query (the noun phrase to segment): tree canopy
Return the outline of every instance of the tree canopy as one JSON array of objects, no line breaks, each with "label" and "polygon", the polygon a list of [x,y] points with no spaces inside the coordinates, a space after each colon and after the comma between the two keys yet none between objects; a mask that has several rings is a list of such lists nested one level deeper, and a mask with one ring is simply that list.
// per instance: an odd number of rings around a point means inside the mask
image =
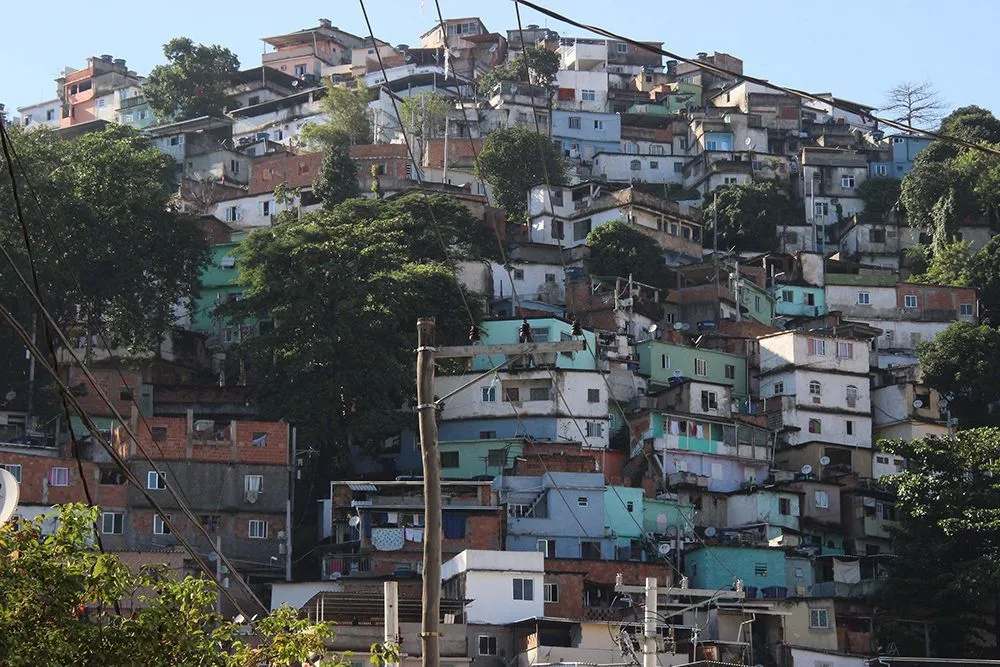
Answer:
[{"label": "tree canopy", "polygon": [[859,195],[864,204],[864,219],[874,222],[885,221],[899,201],[900,195],[901,181],[897,179],[876,177],[867,179],[858,187]]},{"label": "tree canopy", "polygon": [[354,88],[327,82],[325,95],[320,102],[321,109],[327,119],[321,123],[308,123],[302,128],[301,137],[309,144],[320,147],[341,141],[341,137],[346,137],[349,145],[359,145],[372,143],[373,137],[373,130],[368,108],[368,104],[372,98],[372,92],[361,84]]},{"label": "tree canopy", "polygon": [[[25,182],[19,183],[25,218],[33,237],[33,249],[46,304],[62,326],[89,335],[103,329],[112,342],[137,352],[152,349],[174,320],[174,305],[198,293],[201,269],[208,260],[208,241],[197,220],[175,212],[171,207],[173,160],[150,145],[140,133],[126,126],[114,126],[101,132],[89,133],[69,142],[46,130],[27,132],[11,131],[12,142],[38,199],[25,196]],[[0,183],[0,240],[15,253],[27,275],[26,254],[17,224],[10,183]],[[27,298],[8,270],[0,273],[0,294],[7,304],[27,304]]]},{"label": "tree canopy", "polygon": [[162,121],[176,121],[205,116],[220,116],[231,100],[226,91],[240,67],[239,59],[232,51],[219,45],[196,44],[188,37],[176,37],[162,47],[168,63],[153,68],[143,85],[143,93],[155,115]]},{"label": "tree canopy", "polygon": [[548,88],[554,83],[561,64],[559,55],[552,51],[535,47],[527,47],[511,59],[487,72],[477,81],[477,89],[485,94],[489,94],[496,85],[503,81],[523,82]]},{"label": "tree canopy", "polygon": [[786,196],[773,182],[765,181],[721,186],[705,197],[705,220],[710,220],[717,215],[718,222],[719,248],[735,246],[737,250],[773,250],[778,225],[792,224],[801,217],[795,210]]},{"label": "tree canopy", "polygon": [[972,259],[973,255],[971,242],[955,242],[943,244],[934,250],[924,272],[910,276],[909,280],[915,282],[942,285],[961,286],[968,286],[974,284]]},{"label": "tree canopy", "polygon": [[955,322],[932,339],[921,344],[919,348],[919,362],[925,383],[936,389],[944,396],[951,396],[950,403],[951,412],[958,417],[962,426],[973,426],[988,423],[990,405],[1000,400],[1000,385],[996,382],[1000,374],[1000,331],[984,325],[976,325],[966,322]]},{"label": "tree canopy", "polygon": [[907,459],[908,467],[900,474],[886,479],[896,492],[896,516],[899,523],[891,539],[896,557],[887,561],[889,575],[877,602],[906,617],[921,614],[931,622],[931,642],[936,655],[955,657],[1000,657],[993,635],[997,630],[997,623],[988,621],[990,614],[1000,618],[1000,607],[996,593],[1000,585],[1000,563],[995,556],[1000,548],[1000,429],[982,428],[961,431],[950,437],[887,441],[879,444],[884,450]]},{"label": "tree canopy", "polygon": [[980,304],[980,318],[982,322],[995,326],[1000,326],[1000,237],[995,236],[972,257],[970,272],[971,276],[970,284],[976,287]]},{"label": "tree canopy", "polygon": [[323,146],[324,154],[322,164],[313,187],[313,191],[323,202],[324,208],[332,208],[346,200],[360,195],[360,188],[357,173],[357,166],[350,155],[349,138],[344,133],[331,134],[327,136]]},{"label": "tree canopy", "polygon": [[662,285],[665,275],[664,254],[657,242],[625,221],[618,220],[604,224],[590,232],[586,240],[589,251],[587,266],[589,272],[594,275],[611,277],[616,276],[627,277],[631,274],[637,281],[656,286]]},{"label": "tree canopy", "polygon": [[[46,537],[41,531],[43,516],[30,523],[12,522],[0,526],[0,629],[0,653],[6,666],[48,665],[143,665],[152,667],[184,665],[223,667],[252,664],[291,665],[310,660],[311,655],[325,653],[324,642],[333,635],[330,623],[313,624],[299,617],[297,611],[285,606],[255,622],[262,641],[258,647],[247,642],[240,624],[215,613],[216,589],[212,580],[189,577],[179,579],[161,568],[145,568],[135,573],[112,553],[102,553],[93,541],[93,530],[100,508],[72,505],[59,507],[54,532]],[[141,602],[131,613],[119,615],[114,606],[125,597]]]},{"label": "tree canopy", "polygon": [[484,142],[476,168],[477,176],[489,182],[495,195],[498,206],[504,209],[511,220],[523,221],[527,214],[527,199],[530,188],[541,183],[560,184],[565,182],[565,164],[553,142],[548,137],[521,126],[492,131]]}]

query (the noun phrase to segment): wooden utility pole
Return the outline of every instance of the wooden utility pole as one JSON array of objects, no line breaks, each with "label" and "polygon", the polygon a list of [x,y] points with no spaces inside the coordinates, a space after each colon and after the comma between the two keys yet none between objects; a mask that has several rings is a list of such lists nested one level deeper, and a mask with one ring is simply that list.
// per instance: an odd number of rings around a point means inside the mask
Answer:
[{"label": "wooden utility pole", "polygon": [[439,625],[440,621],[442,521],[439,450],[437,441],[436,408],[434,397],[435,351],[434,344],[436,329],[434,318],[420,318],[417,323],[418,337],[417,362],[417,395],[419,427],[423,466],[423,483],[425,510],[425,535],[423,551],[422,613],[421,642],[423,667],[439,667],[440,660]]}]

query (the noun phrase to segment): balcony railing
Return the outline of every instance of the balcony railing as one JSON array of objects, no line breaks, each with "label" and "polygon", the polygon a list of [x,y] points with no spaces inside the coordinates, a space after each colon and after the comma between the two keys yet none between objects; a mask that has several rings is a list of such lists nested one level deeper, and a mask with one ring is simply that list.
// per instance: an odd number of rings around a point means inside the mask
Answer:
[{"label": "balcony railing", "polygon": [[343,576],[347,576],[370,573],[372,570],[372,561],[370,557],[364,556],[350,556],[328,555],[323,557],[322,562],[322,571],[321,578],[325,580],[338,579]]}]

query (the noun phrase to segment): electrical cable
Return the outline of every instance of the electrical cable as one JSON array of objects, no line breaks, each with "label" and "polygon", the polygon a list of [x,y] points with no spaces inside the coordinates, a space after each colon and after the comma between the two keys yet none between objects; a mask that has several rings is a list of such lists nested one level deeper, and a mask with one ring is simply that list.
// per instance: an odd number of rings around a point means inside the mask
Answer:
[{"label": "electrical cable", "polygon": [[624,42],[639,49],[685,63],[724,77],[753,83],[795,97],[819,103],[880,122],[890,127],[909,133],[922,135],[999,156],[1000,150],[953,136],[934,131],[921,129],[872,114],[866,107],[839,100],[831,95],[831,99],[826,99],[817,95],[779,85],[764,79],[740,73],[718,66],[706,61],[693,60],[672,52],[617,34],[599,26],[589,25],[578,21],[528,0],[511,0],[517,5],[524,5],[533,9],[542,14],[581,29],[612,39]]}]

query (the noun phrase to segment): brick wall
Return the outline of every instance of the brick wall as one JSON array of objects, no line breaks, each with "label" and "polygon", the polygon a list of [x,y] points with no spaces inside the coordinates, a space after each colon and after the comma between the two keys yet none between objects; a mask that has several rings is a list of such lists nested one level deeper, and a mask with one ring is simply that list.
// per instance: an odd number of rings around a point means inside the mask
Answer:
[{"label": "brick wall", "polygon": [[[59,455],[54,450],[51,456],[31,454],[5,450],[0,452],[0,465],[21,465],[20,502],[26,504],[39,504],[86,503],[86,496],[75,458]],[[124,493],[116,487],[98,486],[100,475],[99,466],[93,462],[84,460],[83,467],[95,503],[104,503],[116,506],[124,506]],[[55,467],[66,468],[68,484],[64,486],[54,486],[49,483],[50,470]]]},{"label": "brick wall", "polygon": [[[204,432],[194,431],[193,424],[199,420],[195,414],[186,418],[153,417],[146,419],[149,429],[133,417],[132,425],[140,446],[154,460],[183,460],[283,466],[287,464],[289,443],[289,428],[286,423],[249,421],[219,422],[219,428]],[[129,442],[124,428],[115,430],[113,442],[125,458],[144,458],[133,443]],[[209,439],[209,433],[222,432],[224,439]],[[233,426],[235,422],[235,440]]]},{"label": "brick wall", "polygon": [[284,153],[277,155],[263,157],[253,161],[249,191],[250,195],[263,194],[273,192],[276,187],[284,183],[289,187],[311,187],[319,172],[324,155],[321,151],[300,154]]},{"label": "brick wall", "polygon": [[[92,374],[97,381],[97,389],[78,367],[74,367],[69,370],[69,385],[73,387],[82,385],[82,389],[78,391],[77,398],[84,410],[89,414],[96,416],[112,416],[111,412],[98,394],[98,388],[108,397],[115,408],[124,417],[129,417],[134,400],[137,405],[139,401],[142,378],[140,373],[123,369],[120,376],[118,370],[104,369],[91,369]],[[133,399],[128,398],[127,393],[123,399],[122,392],[126,388],[131,391]]]}]

